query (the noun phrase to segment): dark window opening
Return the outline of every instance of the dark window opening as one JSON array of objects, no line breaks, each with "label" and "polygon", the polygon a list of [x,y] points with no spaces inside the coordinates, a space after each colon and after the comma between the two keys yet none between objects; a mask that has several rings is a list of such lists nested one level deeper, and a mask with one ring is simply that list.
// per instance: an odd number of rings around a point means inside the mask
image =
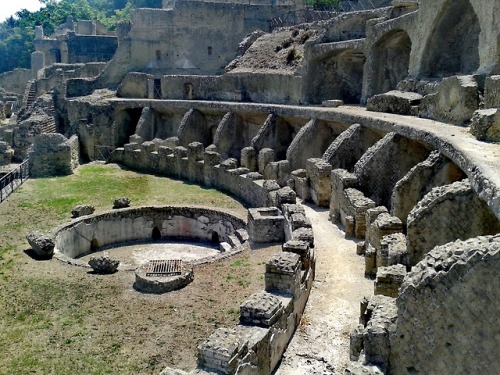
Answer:
[{"label": "dark window opening", "polygon": [[209,56],[212,55],[213,50],[212,46],[208,46],[207,51]]},{"label": "dark window opening", "polygon": [[90,244],[90,250],[91,252],[95,252],[98,249],[99,245],[97,239],[93,238]]},{"label": "dark window opening", "polygon": [[154,99],[161,99],[162,95],[161,91],[161,79],[154,79]]},{"label": "dark window opening", "polygon": [[220,243],[219,236],[219,235],[216,231],[212,232],[211,241],[214,244],[216,244]]}]

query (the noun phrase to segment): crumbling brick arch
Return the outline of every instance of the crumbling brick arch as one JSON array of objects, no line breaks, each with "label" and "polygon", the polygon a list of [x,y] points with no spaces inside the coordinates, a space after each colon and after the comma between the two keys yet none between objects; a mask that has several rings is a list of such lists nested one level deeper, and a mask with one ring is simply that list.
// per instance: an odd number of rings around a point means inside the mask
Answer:
[{"label": "crumbling brick arch", "polygon": [[474,72],[478,69],[480,64],[479,51],[479,35],[481,31],[480,24],[476,13],[469,0],[448,0],[444,5],[435,20],[432,30],[427,40],[423,56],[420,72],[421,76],[429,78],[439,78],[459,74],[469,74]]},{"label": "crumbling brick arch", "polygon": [[406,31],[399,29],[395,29],[383,35],[373,46],[370,55],[371,62],[370,65],[373,70],[371,83],[370,96],[386,92],[395,89],[399,82],[408,76],[410,56],[412,45],[410,37]]}]

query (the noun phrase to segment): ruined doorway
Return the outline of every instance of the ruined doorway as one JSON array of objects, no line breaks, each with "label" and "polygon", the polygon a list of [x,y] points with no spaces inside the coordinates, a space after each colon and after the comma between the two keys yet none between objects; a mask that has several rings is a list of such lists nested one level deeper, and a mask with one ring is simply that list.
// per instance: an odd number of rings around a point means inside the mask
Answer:
[{"label": "ruined doorway", "polygon": [[154,99],[160,99],[162,98],[162,94],[161,79],[154,79],[154,85],[153,89],[154,95]]}]

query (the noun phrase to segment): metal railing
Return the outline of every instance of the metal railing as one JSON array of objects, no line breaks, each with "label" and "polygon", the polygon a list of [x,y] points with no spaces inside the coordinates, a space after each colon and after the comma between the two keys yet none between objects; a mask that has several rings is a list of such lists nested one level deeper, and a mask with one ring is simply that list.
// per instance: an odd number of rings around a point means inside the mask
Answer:
[{"label": "metal railing", "polygon": [[0,178],[0,203],[4,201],[8,197],[29,178],[29,171],[28,160],[26,160],[18,166],[13,170],[6,174]]}]

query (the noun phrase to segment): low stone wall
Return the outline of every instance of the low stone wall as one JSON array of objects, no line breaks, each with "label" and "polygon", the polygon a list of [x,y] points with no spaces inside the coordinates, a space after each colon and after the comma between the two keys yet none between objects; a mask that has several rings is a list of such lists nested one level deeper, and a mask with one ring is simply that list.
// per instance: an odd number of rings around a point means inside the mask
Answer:
[{"label": "low stone wall", "polygon": [[228,213],[206,208],[165,206],[163,207],[147,207],[124,209],[84,217],[76,220],[57,229],[54,237],[56,246],[55,253],[71,258],[75,258],[107,246],[133,241],[147,241],[152,239],[153,233],[158,231],[162,238],[189,238],[204,241],[211,241],[224,242],[239,229],[243,228],[247,225],[244,220]]},{"label": "low stone wall", "polygon": [[[226,374],[271,374],[277,366],[300,321],[311,290],[314,278],[316,258],[314,248],[314,240],[308,219],[305,216],[303,207],[295,204],[284,204],[280,206],[284,214],[276,207],[255,209],[249,213],[249,219],[254,221],[250,236],[255,235],[255,231],[264,231],[268,236],[265,240],[280,240],[289,236],[291,240],[283,244],[283,251],[276,254],[266,263],[265,280],[265,290],[252,295],[240,305],[240,324],[233,328],[219,328],[204,342],[198,346],[198,367],[189,374],[207,374],[215,371]],[[166,369],[161,374],[184,374],[178,370]],[[304,241],[296,232],[308,231],[308,240]],[[291,235],[285,236],[287,232],[286,228],[295,228]],[[276,226],[276,220],[280,221],[282,225]],[[301,215],[302,219],[297,221],[297,215]],[[273,219],[271,224],[267,218]]]}]

